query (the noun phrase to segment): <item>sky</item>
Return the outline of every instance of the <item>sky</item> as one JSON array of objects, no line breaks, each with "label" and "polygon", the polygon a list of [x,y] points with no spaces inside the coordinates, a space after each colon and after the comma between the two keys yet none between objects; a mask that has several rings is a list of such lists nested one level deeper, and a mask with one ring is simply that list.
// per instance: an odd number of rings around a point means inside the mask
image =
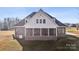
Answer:
[{"label": "sky", "polygon": [[77,7],[0,7],[0,20],[3,21],[3,19],[8,17],[12,17],[17,18],[15,17],[22,19],[30,14],[30,13],[35,12],[36,12],[40,9],[44,10],[46,12],[54,17],[55,17],[60,21],[64,23],[79,23],[79,8]]}]

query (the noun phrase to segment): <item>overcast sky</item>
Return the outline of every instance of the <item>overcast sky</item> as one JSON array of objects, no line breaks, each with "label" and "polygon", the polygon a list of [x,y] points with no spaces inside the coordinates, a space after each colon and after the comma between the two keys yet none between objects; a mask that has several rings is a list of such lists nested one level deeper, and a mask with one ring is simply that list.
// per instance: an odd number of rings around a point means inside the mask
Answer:
[{"label": "overcast sky", "polygon": [[67,7],[43,7],[45,8],[41,7],[43,8],[39,7],[0,7],[0,19],[3,20],[3,18],[12,17],[17,17],[22,19],[28,15],[33,12],[37,12],[40,8],[44,10],[46,12],[55,17],[59,20],[64,23],[79,23],[79,8],[77,7],[71,7],[73,8]]}]

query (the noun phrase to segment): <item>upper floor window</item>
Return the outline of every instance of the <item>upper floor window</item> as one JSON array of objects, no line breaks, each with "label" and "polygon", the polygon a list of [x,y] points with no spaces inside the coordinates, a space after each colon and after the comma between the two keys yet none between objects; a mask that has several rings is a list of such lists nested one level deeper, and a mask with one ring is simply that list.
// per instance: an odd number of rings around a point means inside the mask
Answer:
[{"label": "upper floor window", "polygon": [[43,23],[46,23],[46,21],[47,20],[43,19]]},{"label": "upper floor window", "polygon": [[47,23],[46,22],[46,20],[44,19],[36,19],[36,23],[43,24]]},{"label": "upper floor window", "polygon": [[36,23],[38,23],[38,19],[36,19]]},{"label": "upper floor window", "polygon": [[40,23],[42,23],[42,19],[40,19]]},{"label": "upper floor window", "polygon": [[27,24],[27,19],[26,22]]}]

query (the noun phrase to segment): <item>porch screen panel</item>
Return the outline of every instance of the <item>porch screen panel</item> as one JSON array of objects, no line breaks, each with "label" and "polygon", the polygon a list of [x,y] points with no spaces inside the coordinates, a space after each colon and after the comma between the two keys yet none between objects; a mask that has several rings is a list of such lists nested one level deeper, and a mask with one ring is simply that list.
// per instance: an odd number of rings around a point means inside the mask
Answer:
[{"label": "porch screen panel", "polygon": [[56,35],[56,29],[50,28],[49,31],[49,35],[51,36]]},{"label": "porch screen panel", "polygon": [[27,28],[26,31],[26,36],[32,36],[33,33],[32,28]]},{"label": "porch screen panel", "polygon": [[58,34],[65,34],[65,28],[58,28]]},{"label": "porch screen panel", "polygon": [[48,29],[46,28],[42,28],[41,30],[42,32],[43,37],[44,36],[48,36]]},{"label": "porch screen panel", "polygon": [[40,36],[40,29],[39,28],[35,28],[34,31],[34,36]]}]

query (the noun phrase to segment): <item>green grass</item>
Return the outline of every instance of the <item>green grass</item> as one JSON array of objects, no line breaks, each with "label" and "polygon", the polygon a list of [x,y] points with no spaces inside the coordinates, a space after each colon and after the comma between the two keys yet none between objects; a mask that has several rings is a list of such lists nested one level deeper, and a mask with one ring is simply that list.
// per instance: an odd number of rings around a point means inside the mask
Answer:
[{"label": "green grass", "polygon": [[22,48],[19,43],[15,40],[1,40],[0,43],[0,51],[21,51],[22,49]]},{"label": "green grass", "polygon": [[41,40],[37,41],[39,40],[35,41],[30,41],[26,44],[24,46],[24,51],[75,51],[79,50],[79,38],[74,36],[68,35],[66,35],[66,36],[62,38],[58,38],[58,40],[53,40],[41,41],[43,40],[39,41]]}]

